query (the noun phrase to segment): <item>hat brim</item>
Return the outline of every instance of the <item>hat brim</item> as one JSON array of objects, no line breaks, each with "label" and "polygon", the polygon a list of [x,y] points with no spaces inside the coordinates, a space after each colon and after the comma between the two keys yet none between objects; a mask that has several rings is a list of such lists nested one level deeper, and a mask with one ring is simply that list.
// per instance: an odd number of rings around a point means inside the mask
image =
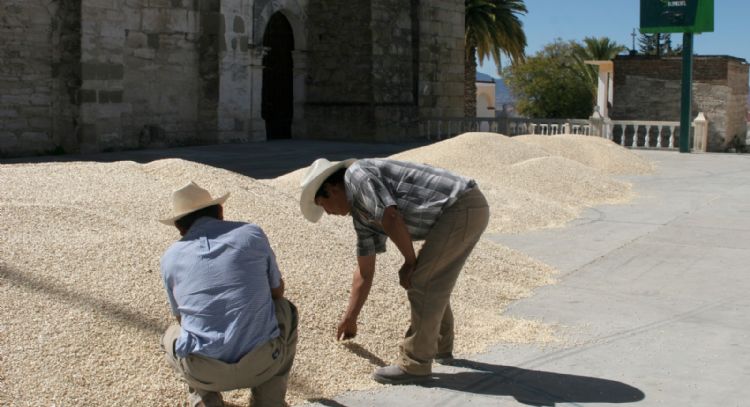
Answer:
[{"label": "hat brim", "polygon": [[170,226],[174,226],[176,221],[185,216],[191,213],[205,208],[210,206],[223,204],[227,199],[231,193],[226,193],[220,197],[213,200],[190,210],[180,213],[176,214],[170,218],[164,219],[160,219],[159,222]]},{"label": "hat brim", "polygon": [[315,194],[326,179],[341,168],[347,168],[358,159],[348,159],[346,160],[340,161],[322,171],[311,180],[307,184],[303,186],[300,198],[300,208],[303,215],[307,220],[314,223],[319,221],[325,209],[315,203]]}]

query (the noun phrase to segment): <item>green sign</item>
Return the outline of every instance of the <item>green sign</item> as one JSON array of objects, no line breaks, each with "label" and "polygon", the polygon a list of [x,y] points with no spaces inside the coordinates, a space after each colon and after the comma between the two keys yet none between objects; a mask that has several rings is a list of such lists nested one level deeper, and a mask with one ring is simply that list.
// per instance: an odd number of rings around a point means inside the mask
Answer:
[{"label": "green sign", "polygon": [[714,0],[641,0],[640,17],[640,33],[669,33],[688,32],[692,33],[713,32],[714,28]]}]

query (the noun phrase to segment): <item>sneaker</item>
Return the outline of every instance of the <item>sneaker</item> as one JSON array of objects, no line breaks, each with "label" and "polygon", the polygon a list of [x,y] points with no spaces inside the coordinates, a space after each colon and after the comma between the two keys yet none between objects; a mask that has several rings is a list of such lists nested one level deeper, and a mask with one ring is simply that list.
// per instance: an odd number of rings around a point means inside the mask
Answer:
[{"label": "sneaker", "polygon": [[423,382],[428,380],[432,377],[429,375],[416,375],[410,374],[404,371],[397,365],[391,365],[389,366],[383,367],[376,369],[372,376],[375,381],[382,384],[409,384]]},{"label": "sneaker", "polygon": [[435,362],[443,365],[447,365],[451,364],[454,360],[454,356],[451,352],[447,352],[445,353],[440,353],[435,356],[434,361]]}]

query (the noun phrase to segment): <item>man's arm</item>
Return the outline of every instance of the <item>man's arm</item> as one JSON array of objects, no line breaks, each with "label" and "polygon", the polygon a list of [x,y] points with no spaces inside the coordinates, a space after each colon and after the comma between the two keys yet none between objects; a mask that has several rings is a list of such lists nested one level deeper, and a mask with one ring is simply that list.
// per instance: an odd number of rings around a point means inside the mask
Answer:
[{"label": "man's arm", "polygon": [[336,338],[340,340],[343,339],[350,339],[355,337],[357,333],[357,318],[369,294],[372,284],[375,268],[376,255],[358,256],[357,259],[358,266],[353,275],[352,287],[347,310],[338,326]]},{"label": "man's arm", "polygon": [[399,271],[399,275],[400,285],[406,289],[411,287],[410,277],[416,266],[416,257],[411,237],[401,214],[398,210],[396,206],[390,206],[385,209],[381,224],[385,232],[397,247],[404,257],[404,263]]}]

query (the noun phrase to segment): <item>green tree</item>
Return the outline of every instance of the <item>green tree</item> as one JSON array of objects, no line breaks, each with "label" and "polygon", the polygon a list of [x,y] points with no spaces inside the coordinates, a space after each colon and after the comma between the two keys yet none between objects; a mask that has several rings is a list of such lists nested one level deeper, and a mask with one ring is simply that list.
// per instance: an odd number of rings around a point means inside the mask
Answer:
[{"label": "green tree", "polygon": [[523,0],[465,0],[465,117],[476,117],[476,79],[477,57],[480,63],[486,59],[491,57],[500,71],[501,67],[501,54],[505,54],[510,59],[512,64],[525,60],[526,35],[518,15],[525,14],[527,10]]},{"label": "green tree", "polygon": [[580,73],[580,67],[576,61],[576,50],[581,46],[573,41],[565,42],[558,39],[533,56],[527,58],[524,63],[514,64],[504,69],[503,74],[504,79],[517,100],[517,110],[524,116],[539,118],[586,118],[590,116],[592,111],[594,98],[590,89],[590,83],[585,74]]},{"label": "green tree", "polygon": [[638,39],[640,52],[645,55],[662,56],[676,56],[681,55],[681,46],[673,46],[672,43],[671,34],[667,33],[655,33],[653,34],[641,34]]},{"label": "green tree", "polygon": [[583,44],[573,43],[573,55],[577,71],[582,75],[583,79],[589,83],[591,93],[593,98],[596,98],[598,82],[598,68],[592,65],[586,64],[585,61],[606,61],[614,59],[621,52],[627,51],[627,47],[617,43],[606,37],[587,37],[583,39]]}]

